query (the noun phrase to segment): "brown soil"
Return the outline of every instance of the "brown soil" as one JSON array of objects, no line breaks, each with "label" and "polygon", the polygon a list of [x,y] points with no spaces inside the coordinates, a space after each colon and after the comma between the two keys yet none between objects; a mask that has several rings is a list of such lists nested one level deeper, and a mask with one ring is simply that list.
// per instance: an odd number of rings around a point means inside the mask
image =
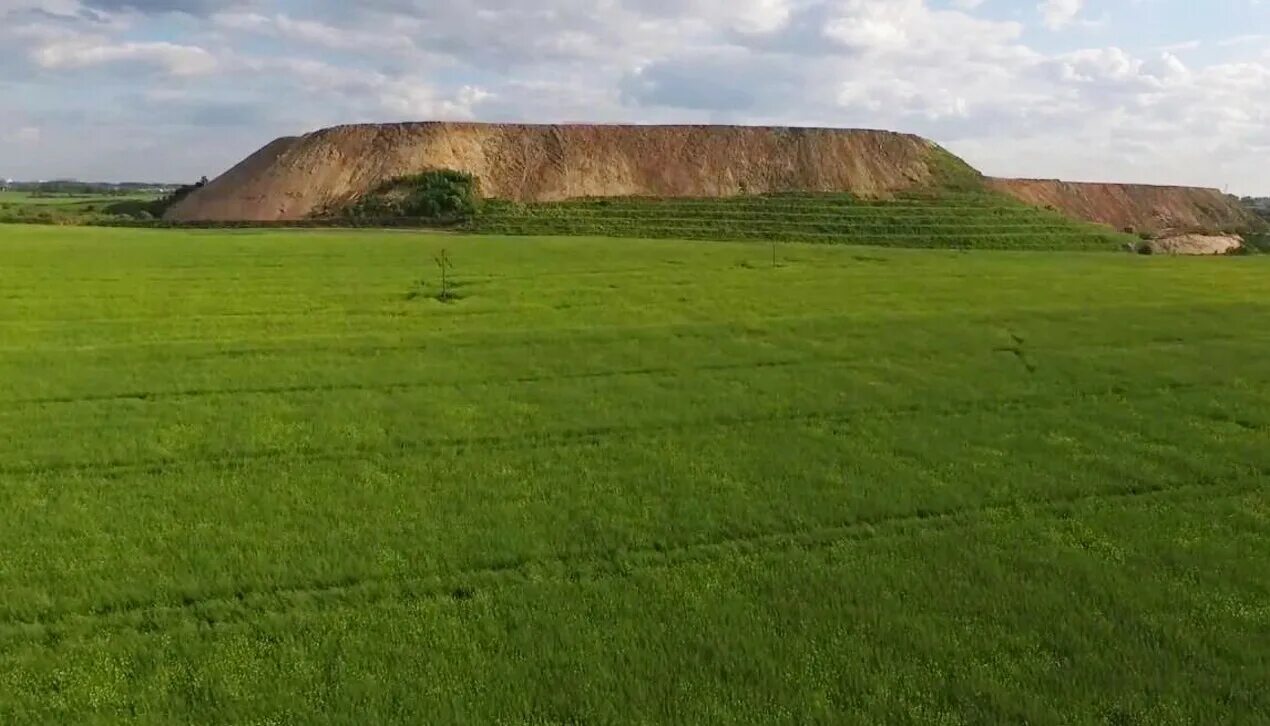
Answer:
[{"label": "brown soil", "polygon": [[[165,216],[172,221],[268,221],[301,219],[347,204],[387,180],[432,169],[453,169],[476,174],[486,196],[522,201],[548,201],[568,198],[620,196],[705,197],[792,191],[849,192],[869,197],[936,185],[944,174],[973,171],[951,169],[957,160],[918,136],[881,131],[766,127],[683,126],[515,125],[459,123],[413,123],[332,127],[300,137],[278,139],[175,206]],[[1212,189],[994,179],[989,186],[1033,205],[1055,208],[1071,217],[1144,233],[1239,232],[1255,229],[1258,221],[1235,200]]]},{"label": "brown soil", "polygon": [[1105,224],[1117,229],[1156,235],[1167,232],[1240,232],[1255,229],[1258,222],[1252,214],[1236,200],[1215,189],[1123,184],[1078,183],[1049,180],[992,179],[988,181],[991,187],[1033,205],[1052,208],[1073,218]]},{"label": "brown soil", "polygon": [[931,159],[937,146],[919,137],[882,131],[747,127],[674,126],[506,125],[460,123],[417,123],[337,127],[273,142],[170,210],[166,218],[176,221],[263,221],[300,219],[353,200],[388,179],[440,168],[471,172],[479,178],[484,195],[527,202],[605,196],[714,196],[791,191],[842,191],[868,195],[880,195],[928,185],[938,172]]}]

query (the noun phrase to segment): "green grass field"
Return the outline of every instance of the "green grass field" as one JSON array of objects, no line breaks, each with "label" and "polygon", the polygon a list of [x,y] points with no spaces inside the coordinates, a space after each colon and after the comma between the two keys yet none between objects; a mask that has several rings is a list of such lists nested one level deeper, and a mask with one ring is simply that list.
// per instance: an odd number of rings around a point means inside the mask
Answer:
[{"label": "green grass field", "polygon": [[86,204],[110,204],[122,201],[148,201],[155,198],[155,194],[143,193],[96,194],[37,194],[21,191],[0,191],[0,205],[55,207],[78,206]]},{"label": "green grass field", "polygon": [[[1087,724],[1256,723],[1270,711],[1270,258],[1170,259],[1122,254],[908,250],[802,244],[761,244],[347,232],[160,231],[6,226],[0,239],[0,723],[980,723]],[[440,303],[433,256],[448,249],[459,300]]]},{"label": "green grass field", "polygon": [[127,202],[146,202],[155,200],[156,195],[144,193],[96,194],[35,194],[23,191],[0,191],[0,223],[15,221],[27,221],[41,223],[70,224],[91,223],[113,218],[110,209],[116,205]]}]

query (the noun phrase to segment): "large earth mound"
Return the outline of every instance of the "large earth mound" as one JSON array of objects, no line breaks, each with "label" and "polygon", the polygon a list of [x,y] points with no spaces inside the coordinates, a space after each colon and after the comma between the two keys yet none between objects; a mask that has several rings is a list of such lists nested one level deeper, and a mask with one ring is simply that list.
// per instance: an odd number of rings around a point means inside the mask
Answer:
[{"label": "large earth mound", "polygon": [[1148,185],[1064,182],[1059,180],[991,179],[988,186],[1035,206],[1050,207],[1071,217],[1109,225],[1117,229],[1153,234],[1168,232],[1243,232],[1258,228],[1259,223],[1253,214],[1237,200],[1216,189]]},{"label": "large earth mound", "polygon": [[759,127],[686,126],[517,125],[461,123],[412,123],[406,124],[342,126],[273,142],[171,209],[166,218],[175,221],[268,221],[301,219],[350,202],[389,179],[433,169],[452,169],[476,174],[485,196],[527,202],[586,197],[654,196],[661,197],[708,197],[792,191],[850,192],[865,195],[879,195],[934,185],[941,175],[976,172],[933,143],[916,136],[882,131]]},{"label": "large earth mound", "polygon": [[[343,207],[389,180],[434,169],[452,169],[477,175],[484,196],[522,202],[541,202],[587,197],[721,197],[778,192],[839,192],[881,197],[908,191],[970,185],[982,189],[986,180],[970,166],[937,145],[917,136],[884,131],[772,127],[587,125],[519,125],[433,122],[423,123],[340,126],[273,142],[170,209],[165,219],[178,222],[299,220]],[[998,179],[986,181],[989,187],[1037,206],[1050,207],[1073,218],[1141,232],[1240,232],[1257,228],[1257,220],[1234,199],[1212,189]]]}]

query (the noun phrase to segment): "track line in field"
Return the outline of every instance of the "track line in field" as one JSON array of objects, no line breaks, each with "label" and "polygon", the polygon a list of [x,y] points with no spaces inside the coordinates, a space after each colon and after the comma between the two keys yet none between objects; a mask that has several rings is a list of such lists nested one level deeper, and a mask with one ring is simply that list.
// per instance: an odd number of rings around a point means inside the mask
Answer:
[{"label": "track line in field", "polygon": [[[862,357],[844,356],[815,356],[807,358],[682,366],[648,366],[617,369],[476,379],[409,381],[378,384],[354,383],[339,383],[228,388],[195,388],[164,391],[141,391],[112,393],[86,396],[52,396],[10,399],[0,399],[0,415],[13,413],[2,409],[26,406],[69,405],[121,401],[150,401],[229,396],[257,396],[358,391],[385,392],[468,386],[476,387],[530,384],[556,381],[593,380],[647,375],[651,376],[833,365],[859,371],[880,369],[878,364],[861,365]],[[1119,350],[1143,350],[1176,346],[1174,341],[1161,341],[1129,346],[1112,344],[1067,347],[1062,351]],[[1015,347],[992,348],[993,353],[1009,353],[1018,357],[1029,373],[1036,374],[1039,368],[1031,356]],[[1053,351],[1043,348],[1035,348],[1042,353]]]},{"label": "track line in field", "polygon": [[536,383],[558,381],[585,380],[650,375],[672,375],[686,373],[756,370],[797,367],[827,363],[847,363],[850,359],[826,357],[803,359],[711,364],[696,366],[674,366],[648,367],[555,374],[546,374],[483,379],[414,381],[380,384],[323,384],[253,387],[225,389],[189,389],[169,391],[124,393],[77,397],[53,397],[0,400],[0,406],[51,405],[119,401],[143,401],[224,396],[361,391],[389,392],[394,391],[465,386],[481,387],[495,385]]},{"label": "track line in field", "polygon": [[496,309],[461,309],[445,310],[443,314],[428,315],[424,313],[389,309],[376,310],[330,307],[289,312],[248,312],[173,316],[64,319],[30,319],[0,320],[0,327],[9,326],[36,329],[57,329],[66,325],[83,326],[101,326],[120,325],[137,326],[158,323],[181,323],[183,327],[219,320],[266,320],[311,319],[315,316],[322,316],[330,320],[373,318],[394,318],[413,317],[425,320],[486,317],[508,314],[506,310]]},{"label": "track line in field", "polygon": [[973,411],[997,410],[1005,406],[1026,406],[1033,400],[1043,400],[1049,397],[1036,394],[956,406],[934,407],[916,404],[900,407],[866,407],[850,411],[784,412],[779,411],[753,415],[720,415],[687,420],[656,422],[631,425],[619,424],[599,425],[530,434],[474,436],[391,440],[373,445],[333,449],[309,447],[291,448],[267,448],[218,453],[202,456],[59,464],[40,464],[16,467],[0,467],[0,474],[27,475],[42,473],[78,472],[118,476],[132,472],[161,473],[175,467],[211,465],[218,467],[231,467],[237,464],[274,460],[313,462],[371,459],[385,455],[443,449],[462,451],[472,448],[495,451],[526,450],[602,443],[605,439],[683,431],[730,428],[756,424],[821,422],[845,424],[865,416],[939,414],[954,416]]},{"label": "track line in field", "polygon": [[[722,334],[769,331],[768,323],[831,322],[848,316],[834,314],[825,316],[801,316],[778,318],[767,318],[719,323],[655,323],[613,326],[547,326],[535,328],[494,328],[472,331],[448,331],[432,335],[420,336],[408,343],[394,343],[387,346],[363,346],[350,348],[349,343],[357,341],[360,337],[339,332],[273,337],[269,339],[272,345],[211,352],[202,356],[180,355],[181,360],[281,352],[309,353],[323,351],[337,352],[351,349],[372,352],[424,349],[434,347],[449,349],[461,348],[488,349],[560,342],[628,342],[651,333],[664,337],[713,339]],[[0,346],[0,352],[9,353],[69,354],[145,348],[170,349],[182,346],[201,346],[216,345],[221,341],[205,338],[168,338],[161,341],[150,340],[73,346]],[[311,341],[332,341],[332,345],[308,346],[300,348],[279,347],[278,343],[302,343]]]},{"label": "track line in field", "polygon": [[[954,416],[983,411],[997,412],[1009,408],[1026,409],[1042,407],[1064,408],[1083,403],[1087,400],[1125,395],[1128,391],[1120,387],[1100,392],[1076,392],[1067,398],[1059,399],[1048,393],[1032,393],[986,399],[947,402],[943,404],[871,405],[857,408],[814,411],[772,411],[756,414],[722,414],[691,419],[658,421],[635,424],[603,424],[527,434],[498,434],[410,439],[392,439],[372,444],[335,449],[308,447],[283,448],[279,447],[210,453],[198,456],[123,460],[100,462],[51,462],[13,466],[0,466],[0,474],[12,476],[30,476],[42,474],[85,473],[113,479],[131,473],[162,473],[175,468],[191,466],[209,466],[223,468],[261,461],[297,461],[310,462],[372,460],[396,454],[446,449],[462,452],[476,447],[483,450],[512,451],[583,445],[598,445],[609,439],[680,431],[693,432],[775,423],[826,423],[843,424],[866,417],[923,415]],[[1183,390],[1210,387],[1212,382],[1174,383],[1135,393],[1140,396],[1157,395]]]},{"label": "track line in field", "polygon": [[[708,335],[688,336],[687,331],[730,331],[766,332],[799,329],[799,325],[835,323],[867,323],[881,330],[900,322],[925,321],[936,327],[940,320],[955,320],[964,325],[1000,326],[1001,318],[987,310],[977,309],[944,311],[937,315],[924,311],[886,311],[840,312],[817,314],[778,314],[717,323],[691,322],[579,327],[497,328],[461,333],[451,331],[427,338],[448,348],[464,346],[461,338],[476,336],[504,336],[541,335],[545,337],[518,337],[516,342],[533,342],[567,340],[620,340],[636,332],[670,332],[679,337],[712,337]],[[64,354],[85,353],[112,350],[129,350],[215,344],[215,340],[204,338],[168,338],[161,341],[147,340],[85,345],[40,346],[14,345],[0,346],[0,352]],[[1012,310],[1009,319],[1016,322],[1021,317],[1039,316],[1043,320],[1088,312],[1088,308],[1074,304],[1058,307],[1020,307]],[[348,350],[347,341],[357,339],[344,333],[272,337],[270,342],[345,341],[336,350]],[[1216,314],[1227,308],[1248,309],[1246,304],[1222,303],[1218,304],[1194,304],[1184,308],[1186,313],[1206,312]],[[1119,305],[1102,309],[1108,316],[1120,310],[1182,309],[1182,305],[1138,304],[1133,306]],[[288,350],[274,346],[244,349],[247,354]],[[465,344],[471,347],[482,347],[484,342]],[[426,346],[422,343],[418,346],[411,344],[407,349]],[[313,352],[308,347],[301,352]]]},{"label": "track line in field", "polygon": [[[919,535],[977,525],[985,519],[1014,515],[1033,518],[1060,516],[1073,508],[1104,503],[1132,504],[1151,498],[1207,499],[1212,500],[1238,497],[1264,490],[1257,484],[1228,485],[1196,484],[1173,486],[1135,484],[1121,489],[1082,494],[1074,493],[1027,502],[1001,502],[976,506],[883,515],[803,529],[749,533],[673,545],[644,545],[609,552],[520,558],[457,570],[404,578],[350,576],[329,581],[261,588],[245,587],[219,593],[182,595],[178,599],[106,603],[79,610],[53,611],[34,616],[0,619],[0,637],[33,638],[78,623],[92,623],[94,634],[103,631],[102,623],[112,623],[112,629],[152,629],[157,616],[195,617],[206,626],[234,625],[260,615],[287,613],[301,607],[364,606],[390,600],[409,601],[450,598],[460,600],[488,590],[500,590],[531,582],[582,582],[629,576],[633,572],[665,569],[782,552],[815,552],[854,542]],[[222,612],[205,612],[220,607]]]},{"label": "track line in field", "polygon": [[[196,354],[155,358],[160,361],[179,360],[183,362],[230,358],[296,358],[321,353],[331,353],[354,359],[385,353],[402,353],[432,351],[449,354],[456,350],[491,351],[505,349],[531,349],[549,344],[575,348],[578,344],[589,346],[628,345],[643,341],[663,340],[649,337],[623,337],[606,333],[598,335],[578,335],[489,341],[450,339],[440,336],[414,342],[376,344],[363,346],[317,345],[294,348],[261,346],[216,350]],[[1099,342],[1084,344],[1065,343],[1061,346],[1031,345],[1031,351],[1041,354],[1059,354],[1077,352],[1120,352],[1162,350],[1234,342],[1250,346],[1270,341],[1270,336],[1214,335],[1181,339],[1173,335],[1165,335],[1150,339],[1129,343]],[[797,328],[765,328],[740,323],[715,331],[683,331],[677,328],[664,328],[670,333],[664,339],[736,342],[738,336],[751,336],[778,342],[787,333],[797,332]],[[869,340],[871,330],[836,330],[832,336],[803,338],[803,343],[841,342],[845,339]],[[41,398],[0,400],[0,405],[44,402],[65,403],[81,400],[70,396],[50,396]],[[104,395],[83,400],[105,400],[114,395],[121,399],[138,398],[144,395],[174,395],[170,392],[138,392]],[[834,362],[851,362],[860,358],[844,356],[826,356],[823,360]],[[996,353],[1014,352],[1013,348],[997,346],[991,350]],[[947,357],[951,352],[938,348],[928,348]],[[990,331],[990,325],[971,329],[978,332]],[[491,337],[502,337],[507,331],[494,331]],[[236,389],[223,389],[231,394]]]}]

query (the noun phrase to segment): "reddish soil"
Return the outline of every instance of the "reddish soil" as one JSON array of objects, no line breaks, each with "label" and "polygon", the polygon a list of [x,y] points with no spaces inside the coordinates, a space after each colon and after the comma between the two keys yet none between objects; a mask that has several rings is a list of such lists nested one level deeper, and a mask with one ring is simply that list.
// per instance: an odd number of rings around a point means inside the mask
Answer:
[{"label": "reddish soil", "polygon": [[1241,203],[1216,189],[1126,184],[1078,183],[1048,180],[992,179],[988,181],[991,187],[1033,205],[1052,208],[1073,218],[1105,224],[1118,229],[1154,235],[1171,232],[1243,232],[1254,228],[1258,221]]}]

